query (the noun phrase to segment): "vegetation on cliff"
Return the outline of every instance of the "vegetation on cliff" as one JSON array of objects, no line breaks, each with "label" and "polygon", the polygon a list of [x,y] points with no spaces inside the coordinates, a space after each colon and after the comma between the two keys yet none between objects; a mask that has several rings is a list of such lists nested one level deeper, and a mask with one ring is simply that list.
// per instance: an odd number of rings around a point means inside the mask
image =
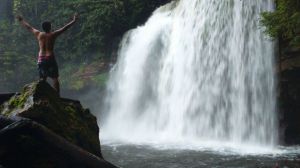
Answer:
[{"label": "vegetation on cliff", "polygon": [[269,35],[274,38],[280,37],[280,40],[286,41],[289,45],[293,46],[300,47],[300,1],[298,0],[276,0],[276,10],[273,12],[264,12],[262,15],[262,24],[267,27],[266,32]]}]

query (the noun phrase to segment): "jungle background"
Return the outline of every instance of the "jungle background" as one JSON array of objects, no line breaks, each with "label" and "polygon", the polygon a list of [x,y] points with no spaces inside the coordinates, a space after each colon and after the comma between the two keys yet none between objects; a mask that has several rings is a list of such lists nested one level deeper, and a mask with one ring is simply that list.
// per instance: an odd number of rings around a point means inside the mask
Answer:
[{"label": "jungle background", "polygon": [[125,32],[144,23],[154,10],[158,7],[168,2],[170,0],[71,0],[0,0],[0,92],[16,92],[25,84],[38,79],[38,75],[36,63],[38,47],[35,37],[20,25],[15,17],[17,15],[21,15],[34,27],[40,30],[42,21],[51,21],[54,30],[60,28],[70,21],[74,13],[78,13],[80,15],[77,23],[65,33],[57,39],[55,47],[56,58],[59,65],[62,90],[80,90],[91,87],[104,87],[106,81],[108,76],[108,70],[116,60],[118,47],[120,40]]}]

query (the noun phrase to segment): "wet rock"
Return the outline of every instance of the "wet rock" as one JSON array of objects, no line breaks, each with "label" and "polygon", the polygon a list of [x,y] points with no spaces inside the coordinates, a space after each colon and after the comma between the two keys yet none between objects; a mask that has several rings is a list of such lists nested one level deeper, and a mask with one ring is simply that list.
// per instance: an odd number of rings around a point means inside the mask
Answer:
[{"label": "wet rock", "polygon": [[281,118],[280,124],[282,131],[283,140],[285,144],[289,145],[300,144],[300,68],[295,68],[292,70],[285,71],[282,73],[282,77],[280,85],[281,85],[281,92],[279,102],[280,116],[280,120]]},{"label": "wet rock", "polygon": [[283,47],[279,50],[282,51],[280,55],[280,79],[279,83],[280,89],[280,94],[278,104],[279,109],[280,131],[281,138],[283,144],[287,145],[291,145],[300,144],[300,47],[292,47],[282,41],[280,47]]},{"label": "wet rock", "polygon": [[[98,136],[99,130],[97,125],[96,118],[90,113],[88,109],[84,109],[81,105],[79,101],[64,99],[60,98],[53,88],[46,82],[38,81],[25,86],[20,94],[15,95],[9,99],[6,103],[2,104],[0,108],[1,113],[0,114],[9,117],[17,116],[27,118],[37,122],[45,126],[71,143],[76,145],[93,154],[97,156],[102,157],[100,148],[100,144]],[[23,140],[19,139],[21,144]]]}]

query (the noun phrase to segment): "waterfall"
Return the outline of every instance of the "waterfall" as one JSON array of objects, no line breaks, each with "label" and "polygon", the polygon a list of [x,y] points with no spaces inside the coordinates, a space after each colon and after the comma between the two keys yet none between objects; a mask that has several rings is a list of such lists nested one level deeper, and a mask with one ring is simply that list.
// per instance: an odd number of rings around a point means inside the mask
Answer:
[{"label": "waterfall", "polygon": [[259,21],[261,12],[274,9],[273,0],[181,0],[175,1],[157,9],[144,25],[128,32],[124,37],[120,45],[118,61],[111,73],[107,88],[107,94],[104,109],[108,114],[101,129],[101,136],[108,139],[140,143],[154,142],[158,143],[195,142],[199,144],[212,141],[221,143],[246,144],[265,146],[274,146],[277,142],[277,125],[276,106],[274,60],[274,45],[263,33],[263,29]]}]

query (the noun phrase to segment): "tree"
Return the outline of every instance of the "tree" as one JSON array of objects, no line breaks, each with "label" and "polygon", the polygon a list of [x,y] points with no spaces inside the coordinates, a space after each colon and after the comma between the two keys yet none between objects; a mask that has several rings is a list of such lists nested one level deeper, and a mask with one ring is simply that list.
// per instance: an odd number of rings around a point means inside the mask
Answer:
[{"label": "tree", "polygon": [[266,28],[266,33],[270,35],[271,37],[275,38],[279,37],[281,39],[285,41],[287,41],[292,45],[296,45],[300,46],[300,1],[298,0],[276,0],[277,7],[276,11],[272,12],[266,12],[262,13],[262,23]]}]

